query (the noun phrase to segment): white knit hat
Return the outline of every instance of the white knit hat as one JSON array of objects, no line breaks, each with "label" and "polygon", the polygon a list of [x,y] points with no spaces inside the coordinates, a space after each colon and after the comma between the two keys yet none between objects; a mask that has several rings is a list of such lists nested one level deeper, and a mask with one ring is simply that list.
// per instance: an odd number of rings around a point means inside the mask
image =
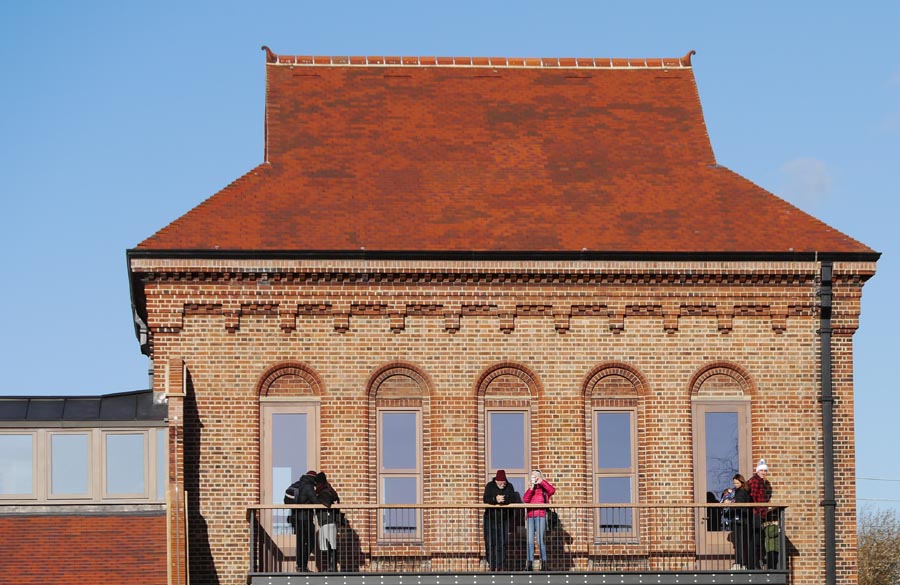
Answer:
[{"label": "white knit hat", "polygon": [[768,471],[768,466],[765,460],[766,459],[760,459],[756,467],[756,472],[762,471],[763,470]]}]

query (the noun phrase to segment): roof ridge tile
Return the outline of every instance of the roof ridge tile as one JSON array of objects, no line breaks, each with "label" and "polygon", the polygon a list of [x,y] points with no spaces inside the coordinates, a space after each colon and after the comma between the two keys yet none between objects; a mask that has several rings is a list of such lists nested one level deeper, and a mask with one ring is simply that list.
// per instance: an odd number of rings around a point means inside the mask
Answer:
[{"label": "roof ridge tile", "polygon": [[592,68],[605,69],[624,68],[629,69],[640,68],[651,69],[692,68],[693,49],[681,57],[633,58],[531,57],[474,57],[458,56],[454,57],[426,56],[359,56],[281,55],[273,52],[269,47],[264,45],[260,48],[265,51],[268,64],[284,66],[309,65],[314,66],[365,66],[440,67],[444,66],[487,67],[572,68]]}]

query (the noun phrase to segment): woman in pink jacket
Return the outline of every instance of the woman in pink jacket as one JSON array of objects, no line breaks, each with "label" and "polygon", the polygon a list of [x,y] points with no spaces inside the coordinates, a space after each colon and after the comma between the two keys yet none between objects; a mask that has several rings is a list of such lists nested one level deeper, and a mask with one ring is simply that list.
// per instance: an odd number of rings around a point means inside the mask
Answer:
[{"label": "woman in pink jacket", "polygon": [[[546,548],[544,538],[546,527],[547,508],[530,508],[526,510],[527,526],[527,560],[526,571],[533,571],[534,549],[534,540],[537,536],[540,549],[541,571],[549,570],[546,557]],[[545,480],[540,470],[532,470],[531,475],[531,487],[527,489],[523,497],[523,502],[527,504],[549,504],[551,496],[556,492],[555,487]]]}]

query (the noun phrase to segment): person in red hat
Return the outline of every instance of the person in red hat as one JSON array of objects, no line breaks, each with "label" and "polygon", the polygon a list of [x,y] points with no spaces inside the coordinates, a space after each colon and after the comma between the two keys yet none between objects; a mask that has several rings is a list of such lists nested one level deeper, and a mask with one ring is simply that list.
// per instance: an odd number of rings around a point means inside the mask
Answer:
[{"label": "person in red hat", "polygon": [[509,504],[518,502],[518,495],[513,486],[507,480],[505,470],[499,469],[496,473],[494,479],[486,484],[483,497],[483,502],[492,506],[486,509],[484,513],[484,536],[487,561],[491,571],[501,571],[505,567],[510,525],[510,510],[500,508]]}]

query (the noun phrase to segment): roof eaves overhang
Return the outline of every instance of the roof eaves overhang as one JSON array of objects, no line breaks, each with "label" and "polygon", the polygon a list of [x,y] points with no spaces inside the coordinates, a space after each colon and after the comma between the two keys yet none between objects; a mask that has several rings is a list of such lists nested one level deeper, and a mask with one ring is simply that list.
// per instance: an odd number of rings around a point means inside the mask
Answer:
[{"label": "roof eaves overhang", "polygon": [[446,250],[442,251],[400,250],[204,250],[175,249],[163,250],[131,249],[127,251],[130,266],[130,259],[166,259],[257,260],[392,260],[462,261],[690,261],[747,262],[751,261],[780,262],[836,261],[851,262],[877,262],[882,254],[878,252],[836,252],[802,251],[771,252],[711,251],[694,252],[688,251],[594,251],[590,250],[572,251],[482,251]]}]

